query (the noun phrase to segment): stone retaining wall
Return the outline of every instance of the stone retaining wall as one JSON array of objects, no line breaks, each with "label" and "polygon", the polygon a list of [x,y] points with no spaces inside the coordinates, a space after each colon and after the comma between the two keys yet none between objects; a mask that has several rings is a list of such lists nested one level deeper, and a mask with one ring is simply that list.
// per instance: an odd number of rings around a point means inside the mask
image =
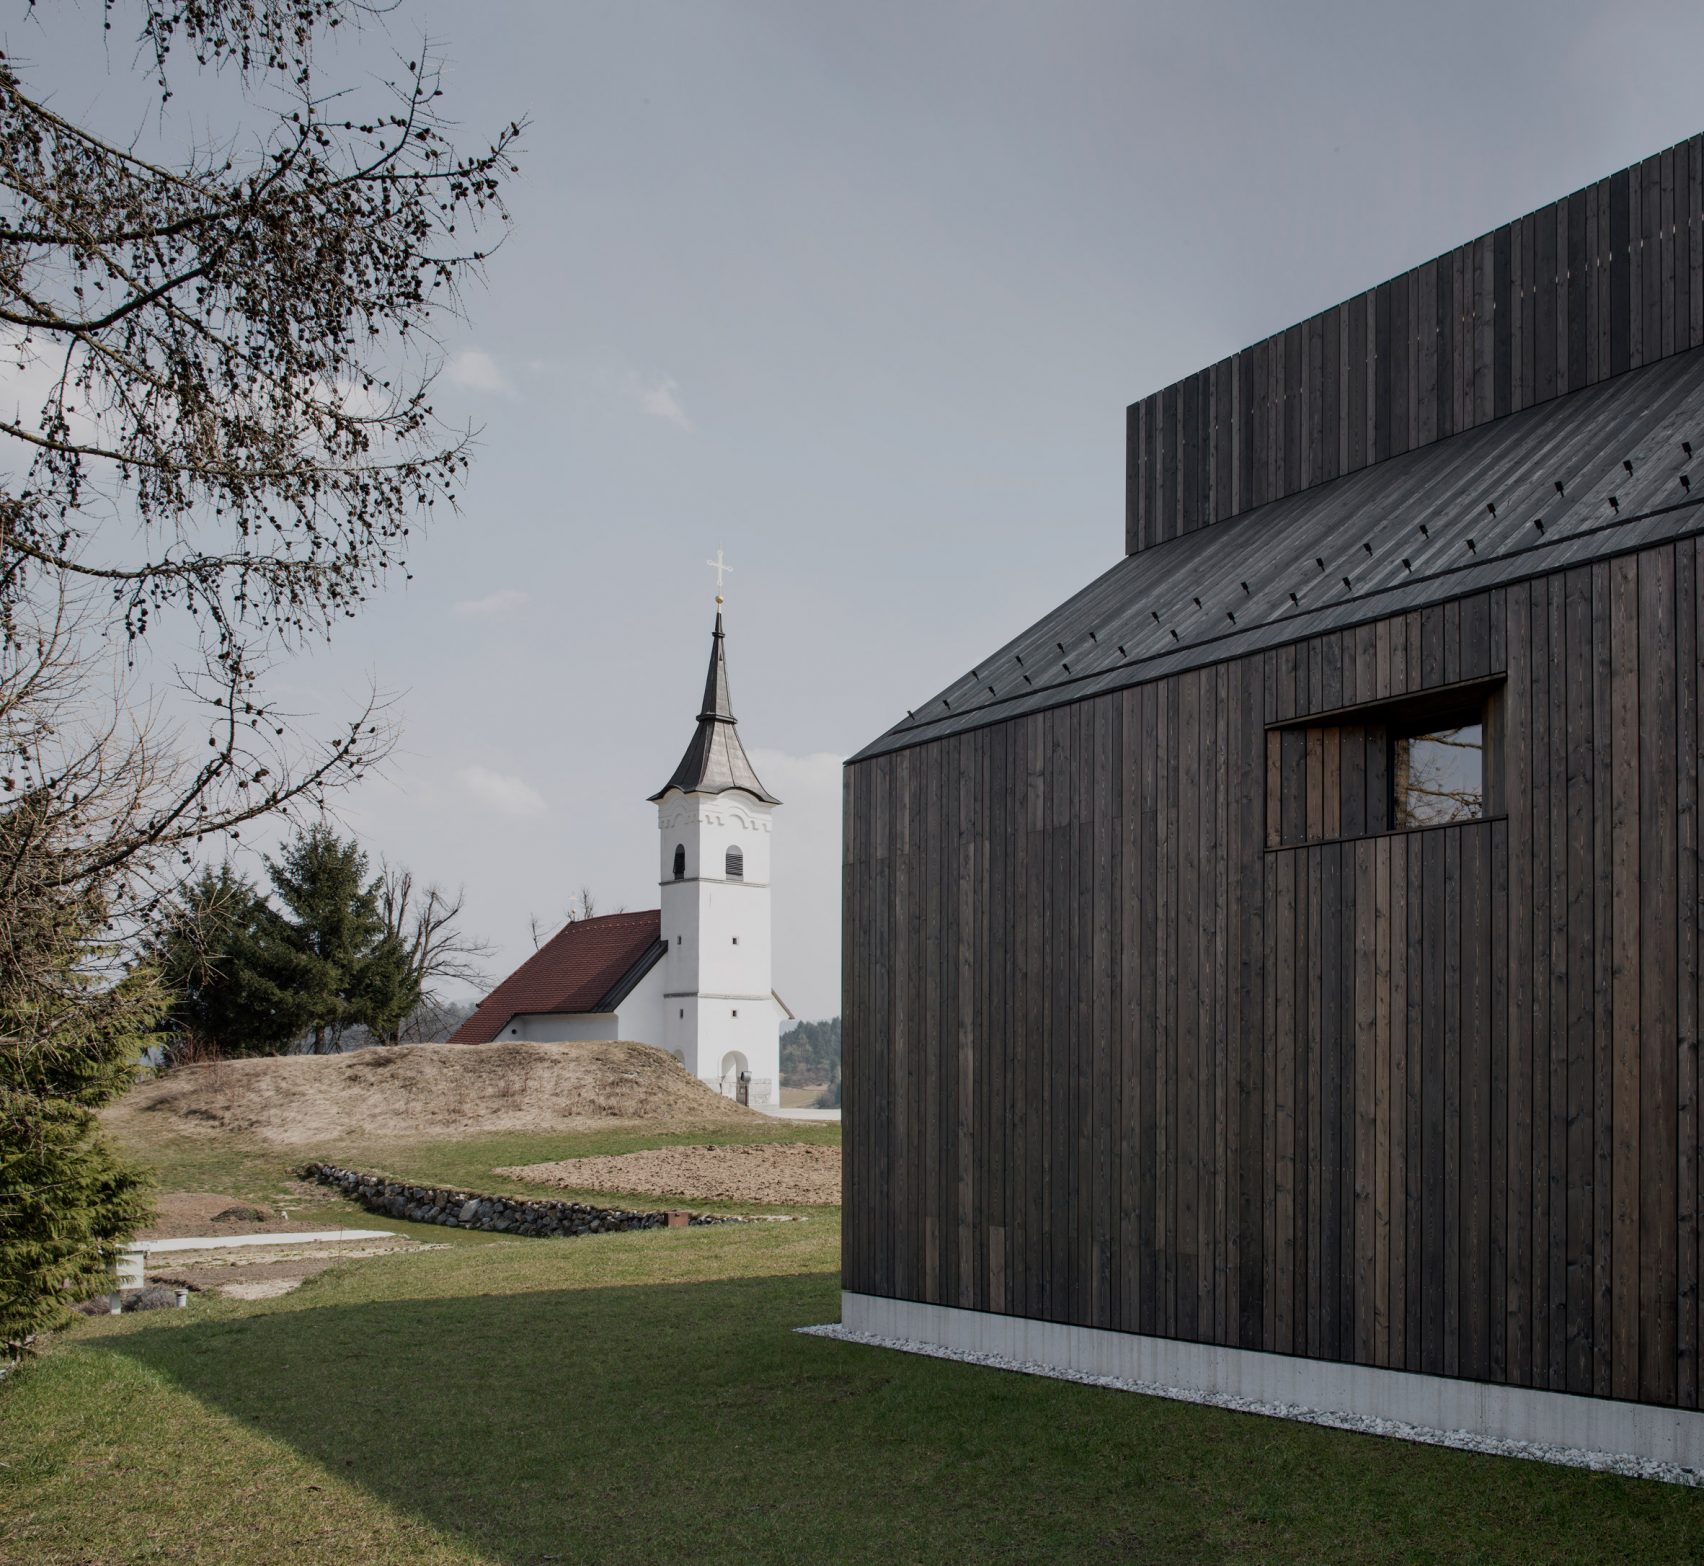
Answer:
[{"label": "stone retaining wall", "polygon": [[568,1236],[647,1229],[680,1225],[703,1226],[742,1222],[739,1217],[604,1208],[557,1200],[528,1200],[404,1182],[322,1163],[309,1163],[300,1169],[301,1176],[332,1186],[369,1211],[411,1221],[537,1237]]}]

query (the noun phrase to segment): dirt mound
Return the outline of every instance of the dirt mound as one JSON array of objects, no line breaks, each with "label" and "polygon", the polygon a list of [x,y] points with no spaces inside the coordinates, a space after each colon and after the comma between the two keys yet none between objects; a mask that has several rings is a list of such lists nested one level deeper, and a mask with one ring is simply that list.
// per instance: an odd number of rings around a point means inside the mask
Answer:
[{"label": "dirt mound", "polygon": [[837,1205],[841,1200],[841,1153],[839,1148],[785,1142],[780,1144],[660,1148],[621,1155],[590,1157],[497,1169],[497,1175],[573,1190],[626,1192],[707,1200],[784,1204]]},{"label": "dirt mound", "polygon": [[614,1121],[703,1125],[763,1123],[763,1116],[716,1094],[660,1049],[633,1043],[538,1044],[505,1042],[477,1046],[421,1045],[369,1049],[346,1055],[273,1057],[189,1066],[137,1087],[107,1113],[114,1125],[144,1137],[152,1131],[247,1135],[280,1146],[306,1145],[343,1137],[447,1136],[498,1131],[606,1129]]},{"label": "dirt mound", "polygon": [[227,1195],[204,1193],[164,1192],[154,1196],[155,1216],[153,1223],[137,1232],[136,1238],[145,1240],[212,1236],[239,1236],[260,1233],[300,1233],[318,1231],[334,1226],[324,1220],[308,1221],[289,1219],[267,1207]]},{"label": "dirt mound", "polygon": [[174,1238],[229,1233],[234,1234],[258,1231],[282,1220],[267,1209],[232,1196],[209,1193],[165,1192],[154,1197],[155,1221],[137,1235],[143,1239]]}]

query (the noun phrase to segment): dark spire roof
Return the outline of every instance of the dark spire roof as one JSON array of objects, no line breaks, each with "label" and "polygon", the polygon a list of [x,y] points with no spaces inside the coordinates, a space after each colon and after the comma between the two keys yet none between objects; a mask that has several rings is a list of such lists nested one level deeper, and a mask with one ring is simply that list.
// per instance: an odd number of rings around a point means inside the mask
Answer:
[{"label": "dark spire roof", "polygon": [[718,794],[739,789],[766,803],[779,804],[779,800],[766,791],[754,772],[737,734],[728,688],[722,615],[718,609],[704,696],[696,731],[681,760],[667,784],[649,799],[658,801],[672,788],[688,793]]}]

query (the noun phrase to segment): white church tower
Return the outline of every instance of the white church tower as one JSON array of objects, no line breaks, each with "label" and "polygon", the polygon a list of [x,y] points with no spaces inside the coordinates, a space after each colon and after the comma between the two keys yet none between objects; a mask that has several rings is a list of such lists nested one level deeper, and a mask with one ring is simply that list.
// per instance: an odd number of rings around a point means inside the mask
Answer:
[{"label": "white church tower", "polygon": [[695,734],[667,785],[651,798],[658,808],[661,889],[660,931],[667,948],[661,961],[664,1047],[676,1053],[689,1071],[727,1095],[767,1108],[779,1105],[779,1027],[786,1010],[772,988],[770,876],[773,810],[781,803],[759,782],[738,736],[729,694],[720,593],[708,674]]}]

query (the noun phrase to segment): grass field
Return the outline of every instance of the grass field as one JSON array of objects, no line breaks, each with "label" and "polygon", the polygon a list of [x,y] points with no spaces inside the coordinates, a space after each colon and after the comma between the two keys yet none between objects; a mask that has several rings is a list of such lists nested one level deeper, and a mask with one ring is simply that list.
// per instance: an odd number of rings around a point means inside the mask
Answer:
[{"label": "grass field", "polygon": [[[816,1210],[809,1222],[531,1241],[430,1229],[445,1249],[358,1262],[314,1278],[284,1299],[248,1304],[199,1296],[187,1311],[87,1320],[0,1388],[0,1558],[7,1562],[402,1563],[921,1561],[1680,1561],[1704,1558],[1704,1496],[1695,1491],[1385,1441],[797,1336],[791,1328],[837,1316],[837,1215]],[[363,1163],[484,1188],[480,1165],[621,1149],[594,1137],[381,1146]],[[156,1152],[168,1185],[265,1198],[287,1173],[278,1155],[202,1146]],[[788,1136],[831,1137],[837,1127],[788,1126]]]},{"label": "grass field", "polygon": [[[349,1206],[328,1191],[302,1187],[291,1172],[311,1158],[411,1179],[498,1194],[557,1199],[581,1199],[608,1206],[614,1199],[607,1193],[567,1191],[496,1176],[493,1169],[573,1157],[623,1153],[660,1146],[713,1143],[727,1145],[765,1141],[797,1141],[837,1146],[841,1131],[836,1123],[787,1122],[774,1127],[687,1129],[656,1134],[625,1129],[599,1133],[505,1132],[453,1140],[370,1139],[307,1149],[270,1146],[220,1134],[157,1138],[126,1150],[150,1169],[161,1190],[210,1192],[286,1206],[292,1217],[348,1219]],[[786,1212],[793,1208],[695,1201],[695,1211]],[[639,1208],[681,1206],[679,1199],[636,1195],[621,1201]],[[417,1230],[442,1239],[442,1229]]]}]

